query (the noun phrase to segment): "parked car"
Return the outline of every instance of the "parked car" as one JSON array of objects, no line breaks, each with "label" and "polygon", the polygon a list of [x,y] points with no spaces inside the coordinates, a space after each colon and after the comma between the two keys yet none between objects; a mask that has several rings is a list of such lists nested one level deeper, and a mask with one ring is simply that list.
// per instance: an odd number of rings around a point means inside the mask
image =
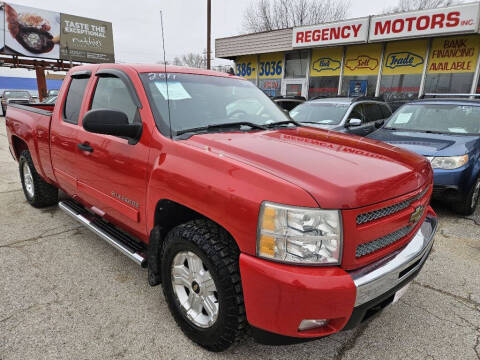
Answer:
[{"label": "parked car", "polygon": [[273,98],[273,101],[283,109],[287,111],[291,111],[293,109],[297,106],[305,102],[306,101],[305,97],[299,96],[277,96]]},{"label": "parked car", "polygon": [[382,125],[385,119],[389,117],[392,113],[389,105],[379,99],[366,97],[336,97],[332,98],[319,98],[308,101],[290,111],[290,116],[296,121],[302,124],[310,126],[324,129],[365,136],[372,132]]},{"label": "parked car", "polygon": [[2,93],[1,100],[1,106],[3,115],[7,114],[6,113],[7,106],[14,103],[19,104],[28,104],[32,102],[32,98],[31,94],[27,91],[19,90],[6,90]]},{"label": "parked car", "polygon": [[410,150],[427,157],[431,163],[434,171],[434,186],[433,197],[449,202],[458,213],[467,215],[473,213],[479,201],[480,185],[480,101],[464,99],[426,99],[412,102],[399,108],[385,126],[370,135],[370,138],[380,140],[396,146]]},{"label": "parked car", "polygon": [[10,151],[19,164],[20,177],[26,199],[34,207],[52,206],[58,202],[58,188],[72,198],[59,202],[61,209],[141,266],[147,267],[149,285],[162,284],[165,298],[176,321],[187,336],[205,348],[214,351],[224,350],[240,338],[249,325],[255,338],[315,338],[351,328],[400,297],[408,284],[419,272],[432,248],[437,219],[429,204],[432,188],[433,174],[429,161],[417,154],[388,147],[375,141],[298,125],[260,90],[248,81],[225,73],[160,65],[100,64],[70,68],[55,105],[11,106],[6,118],[7,134]]}]

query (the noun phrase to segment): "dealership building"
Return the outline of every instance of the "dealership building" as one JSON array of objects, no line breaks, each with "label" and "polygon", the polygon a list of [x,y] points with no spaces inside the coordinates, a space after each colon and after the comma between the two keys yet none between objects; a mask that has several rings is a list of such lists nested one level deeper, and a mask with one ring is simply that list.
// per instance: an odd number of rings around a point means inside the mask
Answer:
[{"label": "dealership building", "polygon": [[310,98],[321,96],[356,96],[360,95],[381,96],[391,101],[417,98],[426,93],[446,94],[451,93],[473,94],[480,92],[479,79],[479,50],[480,46],[479,23],[480,3],[469,3],[450,7],[353,19],[344,21],[270,31],[216,39],[216,57],[235,60],[235,73],[250,80],[270,96],[285,95],[298,95]]}]

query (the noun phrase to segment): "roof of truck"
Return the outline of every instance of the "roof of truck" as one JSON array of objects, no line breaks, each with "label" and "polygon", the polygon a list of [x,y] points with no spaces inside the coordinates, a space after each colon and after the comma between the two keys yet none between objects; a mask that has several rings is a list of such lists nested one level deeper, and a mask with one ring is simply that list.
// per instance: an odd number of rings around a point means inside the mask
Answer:
[{"label": "roof of truck", "polygon": [[222,77],[228,77],[240,79],[245,79],[240,77],[223,72],[219,72],[211,70],[202,69],[179,66],[168,65],[166,66],[162,64],[112,64],[107,63],[99,65],[97,64],[84,65],[77,67],[78,69],[89,70],[96,69],[98,66],[100,69],[111,68],[119,69],[128,67],[134,70],[139,73],[147,73],[154,72],[165,73],[163,72],[172,73],[179,73],[192,74],[213,76]]}]

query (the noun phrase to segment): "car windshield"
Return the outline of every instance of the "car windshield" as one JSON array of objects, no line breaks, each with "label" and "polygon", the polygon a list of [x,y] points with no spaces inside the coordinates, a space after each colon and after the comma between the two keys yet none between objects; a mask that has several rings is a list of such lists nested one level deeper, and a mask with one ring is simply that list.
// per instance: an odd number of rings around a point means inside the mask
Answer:
[{"label": "car windshield", "polygon": [[290,116],[296,121],[302,123],[314,123],[322,125],[338,125],[342,120],[349,106],[348,104],[340,103],[324,103],[308,102],[294,108],[290,113]]},{"label": "car windshield", "polygon": [[168,73],[168,82],[164,73],[143,73],[141,77],[151,102],[154,108],[155,119],[157,123],[170,121],[171,128],[176,133],[190,129],[234,123],[248,123],[261,126],[291,120],[279,107],[251,82],[234,78],[187,74]]},{"label": "car windshield", "polygon": [[7,98],[29,98],[30,96],[31,95],[27,92],[21,91],[5,91],[4,93],[4,97]]},{"label": "car windshield", "polygon": [[480,106],[470,105],[448,104],[410,104],[404,106],[397,110],[385,126],[388,129],[398,129],[425,132],[429,132],[451,134],[480,134]]}]

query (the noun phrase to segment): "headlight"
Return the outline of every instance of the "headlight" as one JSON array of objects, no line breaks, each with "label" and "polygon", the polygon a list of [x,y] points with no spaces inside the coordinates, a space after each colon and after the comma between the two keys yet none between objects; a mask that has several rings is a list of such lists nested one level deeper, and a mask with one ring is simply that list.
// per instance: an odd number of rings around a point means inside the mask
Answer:
[{"label": "headlight", "polygon": [[264,202],[261,207],[259,219],[257,238],[257,256],[287,263],[319,265],[329,265],[340,264],[342,245],[342,229],[340,212],[336,210],[325,210],[313,208],[303,208]]},{"label": "headlight", "polygon": [[431,163],[432,168],[437,169],[441,169],[450,170],[458,168],[462,166],[468,162],[468,155],[463,155],[461,156],[439,157],[427,157],[427,158]]}]

